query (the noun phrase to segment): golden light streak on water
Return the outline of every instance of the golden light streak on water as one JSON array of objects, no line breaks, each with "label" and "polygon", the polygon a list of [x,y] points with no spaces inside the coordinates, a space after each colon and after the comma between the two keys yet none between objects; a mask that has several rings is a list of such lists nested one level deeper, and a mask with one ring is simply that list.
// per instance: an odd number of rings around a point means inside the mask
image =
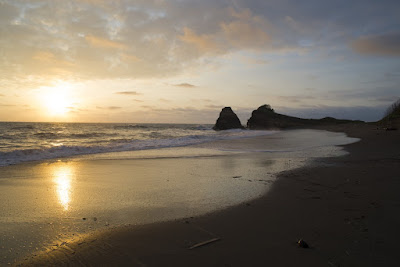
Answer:
[{"label": "golden light streak on water", "polygon": [[69,208],[69,207],[71,200],[71,196],[72,188],[71,184],[74,172],[73,171],[73,167],[69,165],[63,165],[65,164],[58,166],[54,166],[53,175],[53,180],[56,186],[56,190],[59,203],[63,208],[66,212]]}]

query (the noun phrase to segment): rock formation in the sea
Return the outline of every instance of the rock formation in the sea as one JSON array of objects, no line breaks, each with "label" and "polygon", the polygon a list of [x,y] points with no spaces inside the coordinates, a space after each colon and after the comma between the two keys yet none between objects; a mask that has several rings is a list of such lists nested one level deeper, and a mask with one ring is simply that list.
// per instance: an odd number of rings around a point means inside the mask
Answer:
[{"label": "rock formation in the sea", "polygon": [[265,129],[276,128],[277,126],[275,121],[276,115],[274,111],[271,107],[270,105],[263,105],[258,108],[258,109],[253,111],[252,114],[251,118],[248,120],[247,124],[247,128],[252,129]]},{"label": "rock formation in the sea", "polygon": [[270,105],[264,105],[253,111],[251,117],[247,123],[247,128],[252,130],[263,129],[274,129],[297,128],[322,125],[333,124],[345,123],[352,122],[361,122],[359,121],[343,120],[339,120],[334,118],[328,117],[321,119],[304,119],[285,115],[277,113],[272,109]]},{"label": "rock formation in the sea", "polygon": [[238,129],[244,129],[239,119],[236,114],[232,111],[231,107],[224,107],[220,113],[219,117],[216,122],[216,123],[213,128],[215,130],[219,130]]}]

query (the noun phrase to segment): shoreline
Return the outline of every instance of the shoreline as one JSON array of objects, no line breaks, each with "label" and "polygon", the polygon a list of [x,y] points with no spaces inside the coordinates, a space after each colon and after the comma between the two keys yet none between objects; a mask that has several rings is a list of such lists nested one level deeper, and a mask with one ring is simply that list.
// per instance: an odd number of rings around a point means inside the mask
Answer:
[{"label": "shoreline", "polygon": [[[351,266],[355,265],[374,266],[381,264],[388,266],[396,265],[397,236],[400,236],[396,226],[400,216],[398,210],[399,198],[395,193],[400,186],[396,178],[397,165],[400,161],[399,148],[399,135],[397,131],[391,132],[376,130],[374,125],[368,125],[351,127],[339,125],[322,129],[332,131],[345,132],[348,136],[362,138],[360,142],[344,146],[351,154],[337,158],[327,158],[318,160],[318,164],[314,164],[294,170],[281,173],[269,192],[262,197],[234,207],[200,216],[181,220],[120,228],[104,233],[94,234],[78,242],[66,244],[53,251],[22,262],[21,265],[72,265],[77,264],[99,265],[140,265],[157,266],[161,265],[224,266],[262,265],[269,264],[273,266]],[[311,249],[302,249],[297,246],[296,241],[301,238],[310,244]],[[214,239],[215,242],[190,250],[191,246]],[[390,214],[382,213],[389,208]]]}]

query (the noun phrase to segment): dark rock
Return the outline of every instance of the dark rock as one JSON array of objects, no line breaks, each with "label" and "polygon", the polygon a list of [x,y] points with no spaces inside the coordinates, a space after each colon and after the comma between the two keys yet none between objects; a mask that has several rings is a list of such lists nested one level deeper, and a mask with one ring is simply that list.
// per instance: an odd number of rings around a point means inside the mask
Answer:
[{"label": "dark rock", "polygon": [[253,111],[251,117],[247,123],[247,128],[254,130],[261,129],[275,129],[298,128],[322,125],[330,125],[353,122],[354,123],[362,123],[361,121],[341,120],[336,119],[331,117],[327,117],[322,119],[306,119],[289,116],[277,113],[272,109],[270,105],[264,105]]},{"label": "dark rock", "polygon": [[276,127],[274,124],[275,116],[276,118],[275,113],[273,109],[268,105],[263,105],[258,108],[258,109],[253,111],[252,114],[251,118],[249,119],[247,123],[247,127],[250,129],[270,129]]},{"label": "dark rock", "polygon": [[398,129],[394,127],[388,127],[384,129],[387,131],[395,131]]},{"label": "dark rock", "polygon": [[219,117],[216,122],[216,123],[213,128],[215,130],[219,130],[238,129],[244,129],[239,119],[236,114],[232,111],[231,107],[224,107],[220,113]]},{"label": "dark rock", "polygon": [[304,248],[309,248],[309,245],[302,239],[301,239],[297,242],[299,247]]}]

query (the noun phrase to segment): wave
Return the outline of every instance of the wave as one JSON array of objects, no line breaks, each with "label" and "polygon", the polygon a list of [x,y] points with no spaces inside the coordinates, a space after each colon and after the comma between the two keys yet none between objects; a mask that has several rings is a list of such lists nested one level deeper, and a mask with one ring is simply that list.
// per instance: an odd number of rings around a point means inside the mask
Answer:
[{"label": "wave", "polygon": [[36,149],[19,149],[8,152],[0,152],[0,166],[12,165],[24,162],[63,158],[81,155],[115,152],[142,150],[166,148],[171,147],[176,147],[192,145],[207,142],[219,140],[226,140],[265,135],[273,133],[272,131],[254,131],[232,130],[230,131],[226,131],[222,134],[220,133],[213,135],[194,135],[176,138],[139,140],[132,140],[114,139],[114,141],[104,145],[99,145],[65,146],[67,145],[61,146],[45,147]]},{"label": "wave", "polygon": [[162,129],[177,129],[196,130],[210,130],[212,129],[212,125],[200,124],[153,124],[146,124],[148,125],[142,124],[130,124],[128,125],[116,125],[112,127],[115,129],[155,129],[159,130]]},{"label": "wave", "polygon": [[12,130],[34,130],[35,128],[35,126],[31,125],[24,125],[20,126],[15,126],[10,129]]},{"label": "wave", "polygon": [[139,125],[117,125],[112,128],[117,129],[145,129],[154,128],[154,126],[152,127],[153,126]]},{"label": "wave", "polygon": [[33,134],[35,136],[39,138],[45,138],[47,139],[58,138],[58,135],[56,133],[50,132],[41,132]]},{"label": "wave", "polygon": [[94,132],[88,133],[76,133],[68,134],[64,133],[44,132],[39,132],[32,135],[34,136],[41,139],[58,139],[62,138],[69,139],[86,139],[99,137],[103,138],[104,137],[110,137],[117,136],[117,134],[115,133]]}]

